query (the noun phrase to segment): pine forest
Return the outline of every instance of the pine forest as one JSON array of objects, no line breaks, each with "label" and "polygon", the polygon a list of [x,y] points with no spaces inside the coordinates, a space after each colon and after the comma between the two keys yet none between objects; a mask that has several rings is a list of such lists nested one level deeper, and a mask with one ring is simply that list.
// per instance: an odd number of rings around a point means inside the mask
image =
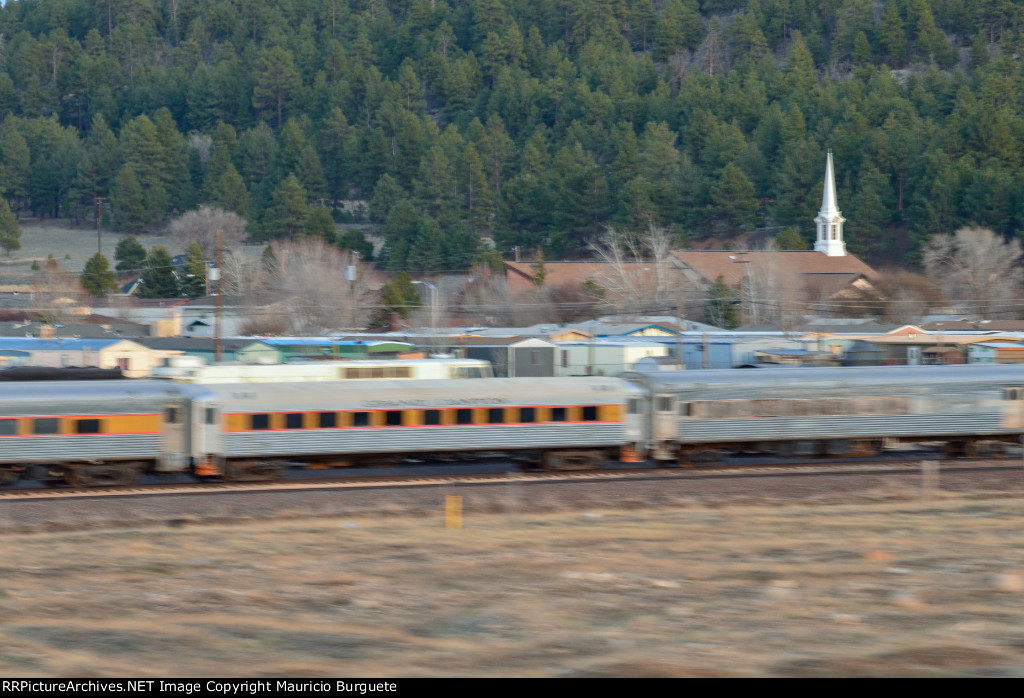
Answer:
[{"label": "pine forest", "polygon": [[838,198],[846,214],[848,250],[873,264],[915,267],[928,240],[967,225],[985,227],[1010,240],[1024,232],[1024,2],[1018,0],[244,0],[8,0],[0,10],[0,187],[13,214],[91,223],[99,209],[110,228],[133,233],[152,231],[204,203],[243,216],[251,241],[312,237],[370,256],[361,231],[337,235],[334,223],[369,223],[385,242],[375,258],[382,269],[420,274],[463,270],[523,251],[549,259],[581,259],[605,231],[666,230],[679,247],[714,239],[719,247],[754,230],[772,236],[783,249],[800,249],[813,239],[826,151],[833,151]]}]

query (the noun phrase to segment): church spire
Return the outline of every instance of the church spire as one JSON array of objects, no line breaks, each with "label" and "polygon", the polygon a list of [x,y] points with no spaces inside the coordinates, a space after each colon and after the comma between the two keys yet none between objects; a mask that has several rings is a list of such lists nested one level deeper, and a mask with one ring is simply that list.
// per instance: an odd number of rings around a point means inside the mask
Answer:
[{"label": "church spire", "polygon": [[818,215],[814,220],[817,227],[817,235],[814,250],[824,253],[829,256],[845,256],[846,252],[843,236],[843,224],[845,220],[837,207],[832,155],[831,149],[827,154],[826,170],[823,191],[822,205]]}]

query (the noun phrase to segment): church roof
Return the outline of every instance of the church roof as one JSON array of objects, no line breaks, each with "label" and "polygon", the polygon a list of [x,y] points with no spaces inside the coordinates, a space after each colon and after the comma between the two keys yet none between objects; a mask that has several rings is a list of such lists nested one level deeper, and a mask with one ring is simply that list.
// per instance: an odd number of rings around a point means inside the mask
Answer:
[{"label": "church roof", "polygon": [[721,275],[726,286],[734,286],[746,277],[752,268],[773,268],[784,277],[802,276],[807,282],[823,290],[844,288],[860,276],[873,281],[880,275],[864,262],[852,255],[830,256],[818,251],[751,251],[747,252],[723,251],[678,250],[670,253],[708,282],[713,282]]}]

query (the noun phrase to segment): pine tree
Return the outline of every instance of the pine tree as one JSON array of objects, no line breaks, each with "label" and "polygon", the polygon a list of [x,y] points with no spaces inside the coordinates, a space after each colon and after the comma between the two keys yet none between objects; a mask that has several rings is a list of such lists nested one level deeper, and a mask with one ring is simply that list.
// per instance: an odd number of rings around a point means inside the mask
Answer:
[{"label": "pine tree", "polygon": [[5,255],[9,257],[12,251],[15,251],[21,248],[20,240],[22,232],[15,216],[11,211],[6,198],[0,197],[0,246],[4,251]]},{"label": "pine tree", "polygon": [[121,230],[137,233],[142,231],[146,226],[149,220],[143,189],[138,180],[134,166],[129,164],[122,168],[115,180],[111,197],[116,222]]},{"label": "pine tree", "polygon": [[390,281],[384,284],[380,293],[380,305],[370,322],[370,326],[379,326],[388,324],[388,318],[391,313],[396,313],[403,318],[407,318],[412,310],[423,305],[410,276],[404,272],[397,275]]},{"label": "pine tree", "polygon": [[114,254],[116,263],[115,267],[116,271],[122,274],[140,273],[143,268],[147,255],[145,248],[134,236],[127,236],[118,241]]},{"label": "pine tree", "polygon": [[169,200],[168,212],[176,210],[183,211],[194,208],[197,202],[188,167],[189,157],[185,142],[168,108],[164,107],[156,111],[153,121],[156,128],[156,136],[161,148],[163,167],[160,176]]},{"label": "pine tree", "polygon": [[292,238],[301,234],[308,213],[307,198],[306,192],[297,178],[294,174],[290,174],[281,184],[273,195],[272,202],[262,226],[264,233],[271,238]]},{"label": "pine tree", "polygon": [[88,293],[95,297],[101,297],[117,291],[118,287],[113,273],[110,269],[108,259],[102,254],[98,252],[86,262],[81,278],[82,285]]},{"label": "pine tree", "polygon": [[478,152],[471,142],[466,148],[463,154],[463,158],[466,183],[465,187],[467,195],[467,217],[471,229],[475,231],[490,230],[491,226],[491,218],[495,210],[494,205],[493,192],[489,185]]},{"label": "pine tree", "polygon": [[198,242],[193,240],[186,250],[186,257],[184,270],[179,280],[179,295],[190,298],[197,298],[206,294],[206,287],[207,265],[203,257],[202,250]]},{"label": "pine tree", "polygon": [[723,171],[720,180],[711,188],[711,202],[709,214],[723,225],[728,232],[741,232],[752,226],[758,205],[753,186],[743,172],[736,165],[729,163]]},{"label": "pine tree", "polygon": [[253,106],[265,110],[275,115],[278,129],[282,128],[284,109],[298,94],[302,87],[301,76],[295,67],[293,54],[286,49],[278,46],[273,48],[261,50],[257,66],[256,85],[253,91]]},{"label": "pine tree", "polygon": [[167,184],[173,179],[169,174],[168,154],[156,125],[147,116],[143,115],[130,121],[121,132],[122,151],[125,155],[126,164],[122,171],[132,167],[135,181],[141,192],[141,198],[145,212],[144,224],[159,222],[165,219],[170,209],[171,197]]},{"label": "pine tree", "polygon": [[323,206],[315,206],[310,209],[304,222],[302,235],[309,237],[318,237],[330,243],[335,241],[335,223],[329,210]]},{"label": "pine tree", "polygon": [[735,328],[739,325],[739,321],[733,292],[725,283],[722,275],[718,275],[714,283],[707,288],[708,302],[705,312],[705,320],[708,324],[730,330]]},{"label": "pine tree", "polygon": [[144,265],[141,282],[136,290],[136,295],[141,298],[174,298],[180,296],[180,290],[170,254],[164,246],[156,246],[151,249]]},{"label": "pine tree", "polygon": [[241,176],[230,162],[211,192],[210,200],[216,207],[234,212],[243,217],[248,217],[250,210],[250,198],[244,182]]},{"label": "pine tree", "polygon": [[29,145],[24,136],[14,127],[4,128],[4,133],[0,148],[2,155],[0,161],[3,171],[3,181],[1,195],[12,202],[16,210],[20,210],[29,194],[31,171],[31,157]]}]

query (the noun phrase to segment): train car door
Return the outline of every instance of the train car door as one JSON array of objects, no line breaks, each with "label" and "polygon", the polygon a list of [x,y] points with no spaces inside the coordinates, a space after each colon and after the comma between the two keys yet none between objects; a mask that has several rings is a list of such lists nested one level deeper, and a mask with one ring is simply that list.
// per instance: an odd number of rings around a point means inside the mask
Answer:
[{"label": "train car door", "polygon": [[191,404],[191,429],[192,433],[191,456],[197,468],[197,474],[219,474],[220,451],[221,415],[220,405],[212,401],[196,399]]},{"label": "train car door", "polygon": [[677,435],[676,401],[675,396],[669,393],[656,393],[652,400],[650,420],[651,428],[652,454],[655,459],[662,460],[670,460],[675,458]]},{"label": "train car door", "polygon": [[183,401],[165,403],[163,406],[162,423],[158,460],[156,470],[160,472],[172,472],[186,470],[189,464],[189,431],[190,421],[188,417],[188,402]]}]

